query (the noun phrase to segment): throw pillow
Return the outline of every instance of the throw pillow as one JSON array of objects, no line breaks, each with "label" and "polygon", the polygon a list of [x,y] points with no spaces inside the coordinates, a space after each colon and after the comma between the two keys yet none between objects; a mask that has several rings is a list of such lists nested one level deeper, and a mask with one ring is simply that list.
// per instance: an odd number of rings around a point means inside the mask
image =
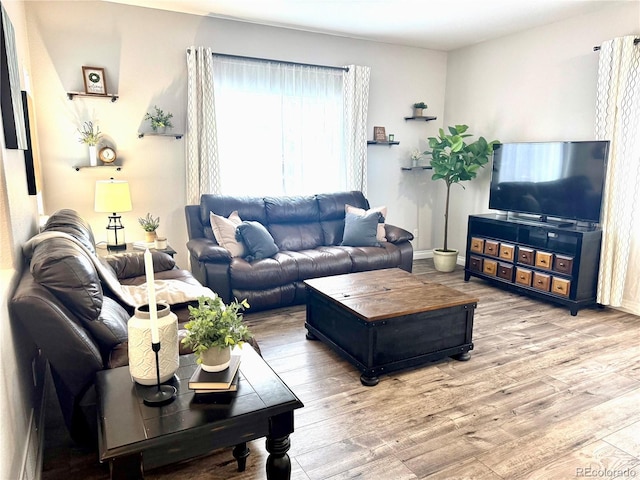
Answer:
[{"label": "throw pillow", "polygon": [[245,255],[246,250],[244,244],[236,239],[236,229],[242,222],[237,211],[233,211],[228,218],[223,217],[210,212],[210,221],[215,238],[218,244],[229,251],[232,257],[241,257]]},{"label": "throw pillow", "polygon": [[271,257],[276,254],[279,250],[268,230],[260,223],[255,221],[243,221],[237,228],[236,234],[239,240],[242,240],[247,250],[248,255],[246,257],[247,261],[251,261]]},{"label": "throw pillow", "polygon": [[377,226],[382,216],[380,212],[376,211],[372,211],[364,215],[360,215],[350,212],[345,213],[345,225],[342,244],[340,245],[347,246],[375,246],[379,247],[380,245],[377,239]]},{"label": "throw pillow", "polygon": [[380,212],[382,216],[378,224],[377,229],[377,238],[378,242],[387,242],[385,227],[385,222],[387,214],[387,207],[385,206],[378,207],[366,210],[347,204],[345,206],[345,211],[357,214],[362,216],[370,212],[376,211]]}]

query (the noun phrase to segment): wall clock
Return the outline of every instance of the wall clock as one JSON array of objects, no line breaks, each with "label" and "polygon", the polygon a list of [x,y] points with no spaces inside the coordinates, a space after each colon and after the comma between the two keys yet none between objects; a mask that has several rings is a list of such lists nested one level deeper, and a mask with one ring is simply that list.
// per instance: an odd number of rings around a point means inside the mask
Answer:
[{"label": "wall clock", "polygon": [[99,152],[99,156],[100,160],[104,163],[111,163],[115,161],[117,156],[115,150],[112,148],[107,146],[102,148]]}]

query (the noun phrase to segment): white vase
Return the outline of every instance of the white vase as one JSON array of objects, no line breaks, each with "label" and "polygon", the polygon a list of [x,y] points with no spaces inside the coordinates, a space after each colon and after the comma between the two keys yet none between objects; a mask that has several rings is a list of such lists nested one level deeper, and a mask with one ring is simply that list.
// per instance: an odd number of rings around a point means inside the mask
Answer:
[{"label": "white vase", "polygon": [[434,265],[437,271],[442,272],[451,272],[455,269],[458,255],[458,250],[450,250],[446,251],[439,249],[433,249],[433,255]]},{"label": "white vase", "polygon": [[[142,385],[157,385],[156,358],[152,346],[150,316],[147,304],[136,308],[134,315],[128,322],[128,348],[130,373],[134,381]],[[179,350],[177,316],[171,312],[168,305],[159,303],[157,307],[158,311],[158,325],[160,345],[159,355],[160,375],[160,383],[165,382],[173,377],[179,366]]]},{"label": "white vase", "polygon": [[202,361],[201,365],[202,369],[208,372],[219,372],[228,368],[230,363],[231,351],[231,347],[227,347],[223,348],[219,347],[212,347],[202,353],[200,357]]},{"label": "white vase", "polygon": [[97,147],[94,145],[89,145],[89,154],[90,166],[97,166]]}]

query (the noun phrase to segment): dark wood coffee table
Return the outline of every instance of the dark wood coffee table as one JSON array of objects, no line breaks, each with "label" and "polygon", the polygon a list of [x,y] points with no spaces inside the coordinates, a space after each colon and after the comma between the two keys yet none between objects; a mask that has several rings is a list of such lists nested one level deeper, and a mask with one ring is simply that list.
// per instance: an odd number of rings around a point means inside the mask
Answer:
[{"label": "dark wood coffee table", "polygon": [[320,339],[349,361],[361,371],[361,383],[371,387],[379,383],[378,375],[426,363],[449,356],[462,360],[468,360],[473,347],[472,338],[473,318],[478,299],[443,285],[427,282],[403,270],[395,268],[340,275],[306,280],[307,296],[306,326],[308,339]]},{"label": "dark wood coffee table", "polygon": [[205,454],[219,447],[235,446],[233,456],[238,460],[238,470],[244,470],[249,452],[245,442],[266,436],[266,447],[269,454],[266,466],[268,479],[290,479],[289,435],[294,429],[294,411],[304,405],[250,345],[246,344],[242,347],[241,374],[237,393],[213,397],[206,401],[199,401],[188,387],[188,381],[195,368],[194,355],[181,356],[179,371],[169,383],[178,388],[176,401],[161,407],[151,407],[143,404],[142,395],[149,387],[134,384],[127,366],[98,372],[96,381],[98,398],[99,456],[100,462],[109,462],[112,479],[143,479],[143,471]]}]

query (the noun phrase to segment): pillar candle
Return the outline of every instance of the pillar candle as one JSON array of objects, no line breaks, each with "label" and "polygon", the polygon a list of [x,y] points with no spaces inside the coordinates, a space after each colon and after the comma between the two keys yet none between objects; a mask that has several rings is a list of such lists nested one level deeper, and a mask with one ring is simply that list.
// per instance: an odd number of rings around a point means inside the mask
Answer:
[{"label": "pillar candle", "polygon": [[152,343],[156,344],[159,343],[159,335],[158,326],[157,309],[154,280],[154,273],[152,255],[148,248],[145,250],[144,257],[146,278],[148,293],[149,310],[151,327],[151,333]]}]

